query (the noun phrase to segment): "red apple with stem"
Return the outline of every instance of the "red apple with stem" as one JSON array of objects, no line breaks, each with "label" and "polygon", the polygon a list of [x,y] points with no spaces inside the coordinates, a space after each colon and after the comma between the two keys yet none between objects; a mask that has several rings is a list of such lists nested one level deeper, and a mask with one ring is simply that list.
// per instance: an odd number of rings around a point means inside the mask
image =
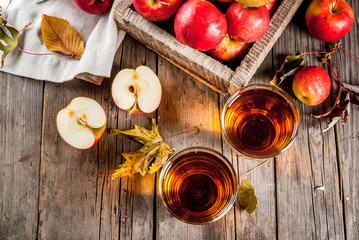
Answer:
[{"label": "red apple with stem", "polygon": [[232,38],[227,34],[223,40],[214,48],[208,51],[208,54],[218,60],[224,63],[228,63],[233,62],[238,60],[245,55],[248,51],[251,45],[250,43],[245,43],[237,41]]},{"label": "red apple with stem", "polygon": [[348,3],[344,0],[313,0],[309,6],[306,12],[306,24],[309,31],[314,37],[322,41],[327,42],[331,42],[336,41],[342,38],[349,32],[352,27],[354,19],[354,14],[352,9]]},{"label": "red apple with stem", "polygon": [[306,104],[314,106],[319,104],[323,102],[329,95],[331,91],[331,80],[327,72],[322,68],[315,66],[310,66],[302,69],[297,73],[293,81],[292,87],[295,95],[300,101]]},{"label": "red apple with stem", "polygon": [[74,0],[78,7],[84,11],[91,14],[98,14],[104,12],[110,8],[111,8],[112,4],[113,4],[113,0]]},{"label": "red apple with stem", "polygon": [[233,38],[238,41],[250,43],[250,42],[254,42],[261,38],[265,33],[269,27],[270,19],[269,13],[265,5],[257,8],[247,7],[237,2],[233,2],[227,10],[225,15],[228,22],[228,34]]},{"label": "red apple with stem", "polygon": [[227,32],[227,21],[223,14],[211,3],[205,0],[189,0],[181,6],[176,15],[174,25],[175,34],[178,41],[200,51],[207,51],[218,45],[224,38]]},{"label": "red apple with stem", "polygon": [[168,19],[177,12],[177,11],[182,4],[184,0],[133,0],[133,3],[136,10],[140,15],[149,20],[155,22],[159,22],[164,21]]}]

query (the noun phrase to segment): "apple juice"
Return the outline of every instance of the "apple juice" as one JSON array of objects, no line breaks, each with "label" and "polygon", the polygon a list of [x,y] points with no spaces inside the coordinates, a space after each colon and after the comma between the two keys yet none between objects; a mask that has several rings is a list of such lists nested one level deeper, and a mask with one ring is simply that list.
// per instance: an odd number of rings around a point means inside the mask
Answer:
[{"label": "apple juice", "polygon": [[282,89],[265,84],[255,84],[244,88],[232,96],[228,101],[222,116],[222,126],[225,135],[234,148],[245,155],[256,158],[272,157],[277,155],[288,147],[290,142],[295,138],[299,125],[299,114],[294,102],[291,99]]},{"label": "apple juice", "polygon": [[206,148],[189,148],[177,154],[168,161],[162,170],[160,180],[160,192],[163,202],[169,211],[176,217],[184,222],[197,224],[210,222],[220,218],[230,209],[236,198],[238,185],[236,174],[232,166],[221,154]]}]

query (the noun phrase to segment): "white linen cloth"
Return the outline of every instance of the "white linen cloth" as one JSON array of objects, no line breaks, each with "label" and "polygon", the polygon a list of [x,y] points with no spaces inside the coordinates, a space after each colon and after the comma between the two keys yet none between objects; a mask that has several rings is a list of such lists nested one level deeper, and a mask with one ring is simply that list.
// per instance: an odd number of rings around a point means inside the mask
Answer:
[{"label": "white linen cloth", "polygon": [[105,77],[110,77],[111,70],[115,54],[120,44],[124,37],[125,32],[117,28],[116,22],[113,17],[113,10],[119,0],[114,1],[111,11],[109,10],[104,13],[97,15],[88,14],[77,7],[73,0],[0,0],[1,12],[1,16],[12,26],[19,30],[32,21],[32,25],[21,34],[18,45],[25,51],[36,53],[49,53],[43,42],[40,25],[43,14],[68,20],[73,29],[77,31],[84,40],[85,44],[85,52],[81,59],[76,59],[72,57],[56,52],[52,55],[37,56],[25,54],[16,49],[9,53],[5,60],[4,67],[0,70],[6,72],[17,75],[42,80],[46,80],[54,82],[62,82],[74,79],[76,77],[99,85]]}]

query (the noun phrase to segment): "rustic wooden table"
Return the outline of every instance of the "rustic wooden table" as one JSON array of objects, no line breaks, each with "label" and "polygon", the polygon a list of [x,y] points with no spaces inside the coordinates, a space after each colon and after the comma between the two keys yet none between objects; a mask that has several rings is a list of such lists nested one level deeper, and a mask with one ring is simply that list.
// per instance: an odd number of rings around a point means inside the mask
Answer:
[{"label": "rustic wooden table", "polygon": [[[337,124],[335,128],[324,134],[320,131],[326,127],[326,120],[313,119],[309,114],[322,112],[330,106],[330,101],[318,107],[308,107],[297,101],[301,115],[300,133],[293,146],[286,152],[250,174],[248,178],[255,188],[258,199],[258,209],[250,216],[240,209],[237,202],[227,215],[217,222],[201,226],[188,225],[177,220],[166,211],[159,198],[157,185],[158,174],[142,177],[138,175],[113,181],[110,175],[121,161],[120,152],[136,150],[140,145],[123,136],[110,136],[105,134],[97,145],[89,150],[76,150],[62,140],[57,131],[55,121],[57,112],[78,96],[87,96],[95,99],[106,109],[109,128],[132,129],[134,121],[150,128],[150,119],[160,116],[159,131],[164,136],[190,129],[196,125],[202,125],[199,132],[179,136],[168,141],[177,150],[196,145],[210,147],[222,152],[232,161],[240,177],[247,171],[260,163],[235,154],[224,140],[220,131],[220,114],[225,98],[181,71],[127,35],[116,56],[111,78],[99,86],[77,80],[61,84],[37,81],[0,72],[1,83],[0,88],[0,153],[0,239],[210,239],[359,239],[359,111],[353,108],[347,125]],[[111,82],[116,73],[123,68],[133,68],[142,64],[147,65],[158,74],[163,86],[163,97],[159,109],[152,114],[130,116],[116,107],[110,93]],[[305,3],[276,44],[256,74],[252,82],[268,82],[283,61],[284,56],[295,51],[313,51],[323,49],[324,44],[309,35],[304,27],[304,11],[309,3]],[[341,71],[343,81],[359,85],[358,73],[359,64],[346,53],[336,53],[334,59]],[[359,1],[349,0],[356,13],[355,24],[349,35],[343,39],[343,45],[359,56]],[[315,56],[308,57],[310,65],[320,65]],[[324,191],[318,190],[318,186],[324,186]],[[284,85],[289,92],[289,83]]]}]

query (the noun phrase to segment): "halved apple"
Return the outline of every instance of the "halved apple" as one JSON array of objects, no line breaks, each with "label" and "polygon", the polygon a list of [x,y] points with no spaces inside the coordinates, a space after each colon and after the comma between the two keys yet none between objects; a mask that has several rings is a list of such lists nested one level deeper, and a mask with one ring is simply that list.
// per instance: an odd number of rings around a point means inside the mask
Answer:
[{"label": "halved apple", "polygon": [[105,129],[107,119],[106,114],[104,110],[101,105],[94,100],[90,98],[84,97],[78,97],[73,99],[67,107],[59,111],[57,118],[57,128],[61,137],[70,145],[76,148],[81,149],[87,149],[93,146],[98,142],[102,135]]},{"label": "halved apple", "polygon": [[116,76],[113,82],[112,87],[112,96],[115,103],[119,108],[132,114],[139,113],[150,113],[156,110],[159,105],[161,100],[162,90],[160,82],[157,76],[151,69],[146,66],[140,66],[135,69],[124,69],[119,72]]}]

